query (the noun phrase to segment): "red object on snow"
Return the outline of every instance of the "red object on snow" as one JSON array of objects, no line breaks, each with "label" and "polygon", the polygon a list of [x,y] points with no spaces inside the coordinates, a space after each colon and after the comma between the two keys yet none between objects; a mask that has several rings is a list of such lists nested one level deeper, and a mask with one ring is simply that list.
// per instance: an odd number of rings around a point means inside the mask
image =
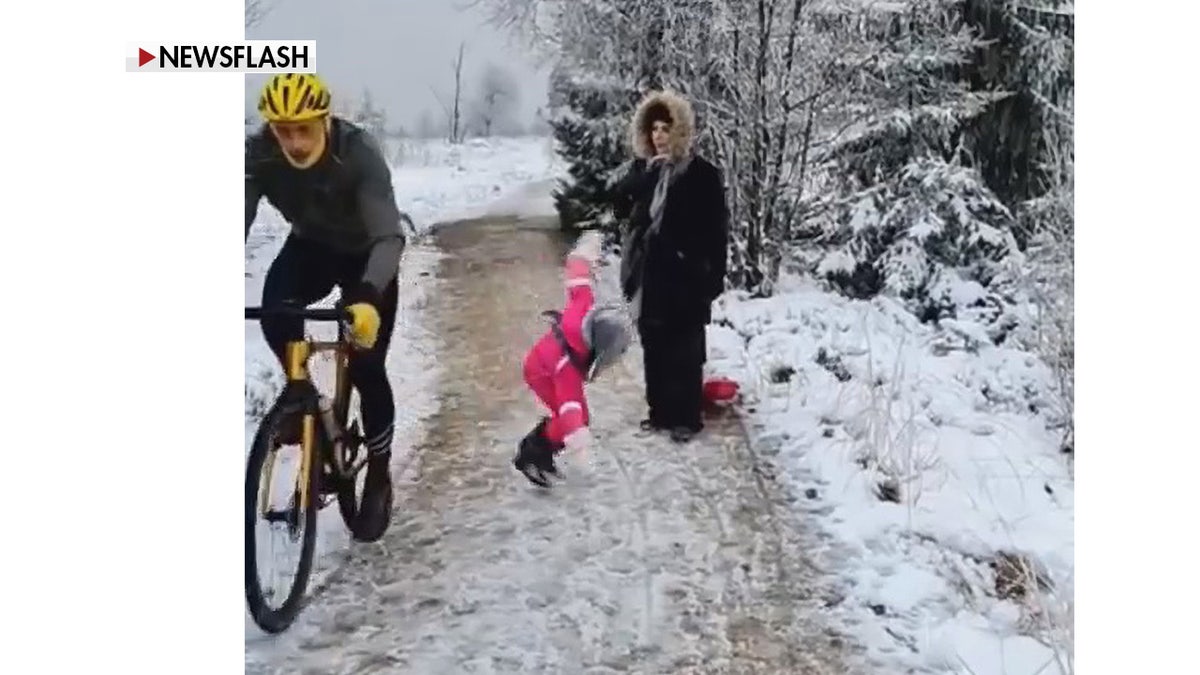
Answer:
[{"label": "red object on snow", "polygon": [[706,381],[703,386],[703,394],[705,399],[710,403],[718,404],[732,402],[737,396],[739,387],[737,382],[728,378],[718,377]]}]

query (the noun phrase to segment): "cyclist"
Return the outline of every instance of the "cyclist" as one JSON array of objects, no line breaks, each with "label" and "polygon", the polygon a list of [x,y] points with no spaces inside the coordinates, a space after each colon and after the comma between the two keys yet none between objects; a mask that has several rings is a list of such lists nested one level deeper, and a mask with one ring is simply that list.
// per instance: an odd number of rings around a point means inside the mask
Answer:
[{"label": "cyclist", "polygon": [[[265,197],[291,225],[291,230],[264,281],[262,304],[266,307],[287,303],[308,306],[324,298],[337,286],[352,319],[346,327],[353,347],[348,366],[351,381],[359,393],[363,429],[369,456],[362,501],[353,536],[360,541],[377,541],[389,526],[392,497],[390,462],[395,413],[394,399],[385,364],[398,304],[398,266],[406,245],[401,214],[395,202],[389,169],[375,140],[364,130],[330,112],[331,94],[321,79],[311,74],[283,74],[272,77],[261,91],[258,108],[266,124],[245,141],[245,236],[249,233],[260,199]],[[276,317],[260,321],[264,337],[282,364],[286,342],[304,337],[302,320]],[[300,442],[298,419],[284,430],[285,442]]]}]

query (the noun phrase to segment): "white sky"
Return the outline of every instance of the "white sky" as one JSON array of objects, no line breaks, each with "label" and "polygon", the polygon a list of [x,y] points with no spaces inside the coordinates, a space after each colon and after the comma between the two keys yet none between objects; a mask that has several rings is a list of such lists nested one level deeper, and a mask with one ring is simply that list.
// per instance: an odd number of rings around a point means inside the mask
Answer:
[{"label": "white sky", "polygon": [[[247,30],[247,39],[316,39],[318,72],[332,88],[337,108],[339,99],[357,102],[368,87],[376,105],[386,109],[389,126],[402,124],[412,129],[422,111],[428,110],[437,121],[445,117],[432,91],[431,85],[446,102],[453,99],[453,63],[460,40],[467,43],[464,61],[464,99],[468,98],[487,62],[496,62],[507,68],[520,84],[517,117],[525,123],[532,119],[537,109],[545,104],[549,64],[540,61],[510,36],[486,24],[481,11],[458,8],[468,3],[464,0],[273,0],[273,10],[257,25]],[[266,76],[247,76],[247,111],[253,115],[258,90]]]}]

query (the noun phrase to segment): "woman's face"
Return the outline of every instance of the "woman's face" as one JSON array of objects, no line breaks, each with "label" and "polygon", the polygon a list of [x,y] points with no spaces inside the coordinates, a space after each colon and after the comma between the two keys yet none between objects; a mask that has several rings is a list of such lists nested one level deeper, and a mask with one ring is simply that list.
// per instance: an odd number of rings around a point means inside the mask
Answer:
[{"label": "woman's face", "polygon": [[658,120],[654,122],[651,128],[651,141],[656,154],[660,155],[667,154],[670,129],[670,122]]}]

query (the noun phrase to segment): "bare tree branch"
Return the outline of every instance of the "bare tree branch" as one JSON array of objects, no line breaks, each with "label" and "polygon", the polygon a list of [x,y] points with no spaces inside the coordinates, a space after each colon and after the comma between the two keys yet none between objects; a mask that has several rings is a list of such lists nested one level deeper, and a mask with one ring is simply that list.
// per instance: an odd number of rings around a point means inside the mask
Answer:
[{"label": "bare tree branch", "polygon": [[265,16],[274,8],[274,0],[245,0],[245,28],[248,29],[260,23]]},{"label": "bare tree branch", "polygon": [[453,109],[450,141],[456,144],[462,142],[461,117],[461,107],[462,71],[464,56],[465,42],[460,42],[457,58],[454,62],[455,83]]},{"label": "bare tree branch", "polygon": [[441,96],[433,86],[434,85],[428,85],[430,90],[436,101],[442,108],[448,122],[452,117],[453,115],[451,107],[443,100]]}]

